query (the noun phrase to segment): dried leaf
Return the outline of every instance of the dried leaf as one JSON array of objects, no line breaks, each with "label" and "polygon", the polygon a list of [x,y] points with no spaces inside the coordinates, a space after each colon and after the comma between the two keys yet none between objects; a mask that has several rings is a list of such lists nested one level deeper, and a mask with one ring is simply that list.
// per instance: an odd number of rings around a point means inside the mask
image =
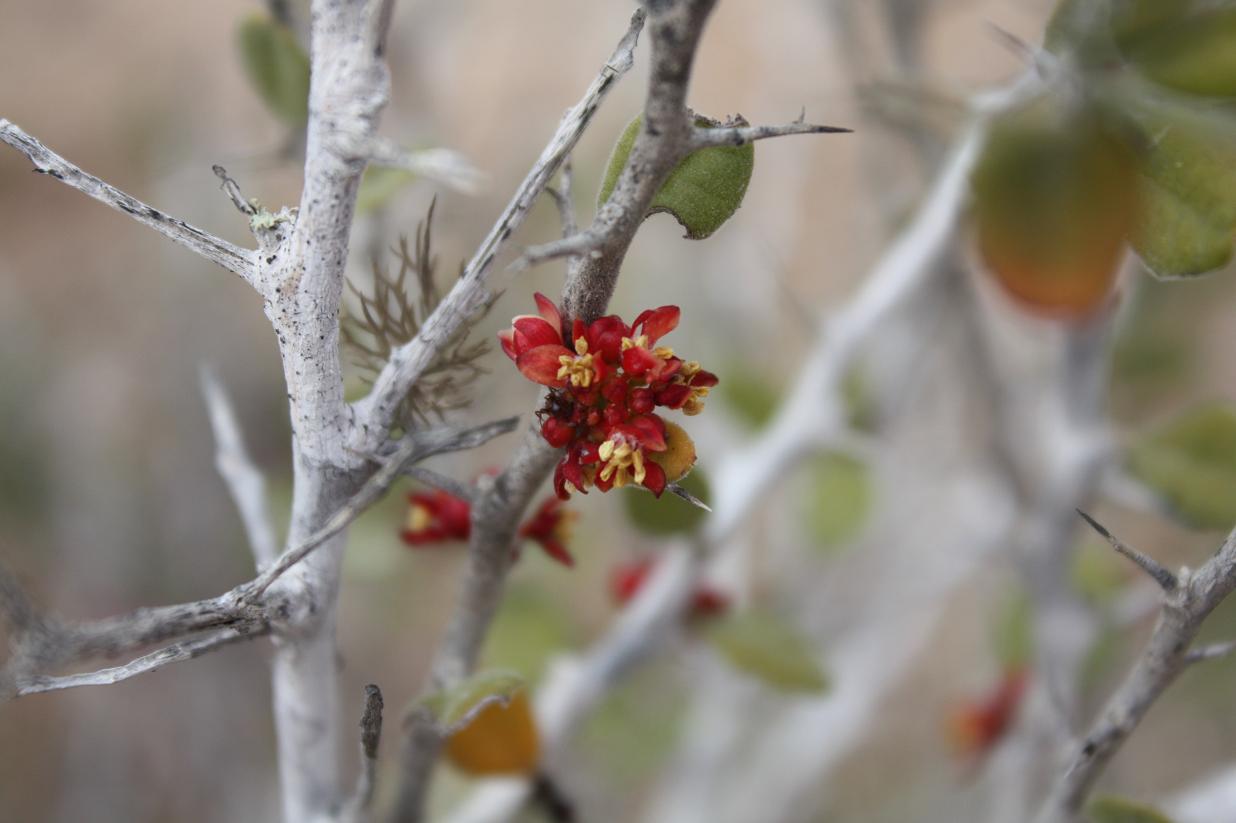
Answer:
[{"label": "dried leaf", "polygon": [[500,670],[478,672],[463,682],[451,688],[421,698],[415,705],[432,719],[442,736],[452,735],[463,729],[486,707],[496,703],[507,704],[516,693],[523,691],[526,687],[524,679],[517,673]]}]

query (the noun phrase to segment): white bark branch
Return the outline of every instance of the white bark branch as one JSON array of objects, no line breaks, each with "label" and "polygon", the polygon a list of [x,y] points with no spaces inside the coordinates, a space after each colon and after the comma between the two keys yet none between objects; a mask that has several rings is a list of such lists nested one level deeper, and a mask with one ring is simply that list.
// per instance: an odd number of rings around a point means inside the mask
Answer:
[{"label": "white bark branch", "polygon": [[418,150],[408,150],[389,140],[377,137],[370,146],[369,162],[374,165],[408,171],[466,194],[473,194],[479,190],[486,177],[458,152],[449,149],[437,148]]},{"label": "white bark branch", "polygon": [[35,171],[52,177],[104,204],[129,215],[134,219],[239,276],[251,285],[256,285],[256,260],[254,252],[234,245],[154,208],[77,167],[8,120],[0,118],[0,140],[22,153],[33,163]]},{"label": "white bark branch", "polygon": [[256,566],[260,569],[273,561],[278,553],[278,542],[269,507],[264,476],[254,463],[246,448],[240,426],[227,394],[214,375],[207,367],[201,370],[201,383],[216,444],[215,464],[229,491],[241,517]]},{"label": "white bark branch", "polygon": [[741,146],[758,140],[795,135],[808,135],[834,133],[850,133],[852,129],[796,121],[788,124],[772,126],[726,125],[714,127],[695,126],[689,145],[692,151],[704,148],[723,146]]}]

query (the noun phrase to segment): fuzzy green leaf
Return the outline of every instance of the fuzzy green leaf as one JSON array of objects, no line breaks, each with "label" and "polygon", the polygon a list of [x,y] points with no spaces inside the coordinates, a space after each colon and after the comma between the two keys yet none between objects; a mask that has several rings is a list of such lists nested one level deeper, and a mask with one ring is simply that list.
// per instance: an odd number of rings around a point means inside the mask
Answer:
[{"label": "fuzzy green leaf", "polygon": [[307,121],[310,69],[309,59],[291,30],[261,13],[248,17],[239,27],[238,38],[244,70],[251,84],[270,110],[293,129],[303,127]]},{"label": "fuzzy green leaf", "polygon": [[1090,802],[1087,807],[1087,815],[1092,823],[1171,823],[1171,819],[1154,809],[1119,797],[1100,797]]},{"label": "fuzzy green leaf", "polygon": [[[1176,19],[1159,19],[1156,25],[1143,27],[1136,37],[1130,37],[1122,49],[1131,62],[1149,78],[1162,85],[1185,93],[1223,98],[1236,95],[1236,9],[1228,7],[1176,14]],[[1159,7],[1170,8],[1178,4],[1159,2]]]},{"label": "fuzzy green leaf", "polygon": [[1233,228],[1216,222],[1210,215],[1197,209],[1176,194],[1166,189],[1150,178],[1142,176],[1138,208],[1130,241],[1143,263],[1157,278],[1170,279],[1200,275],[1224,267],[1232,257]]},{"label": "fuzzy green leaf", "polygon": [[525,680],[517,673],[499,670],[492,670],[477,673],[456,686],[424,697],[417,701],[416,709],[425,713],[432,719],[438,730],[445,737],[464,729],[486,706],[495,703],[507,704],[514,695],[526,688]]},{"label": "fuzzy green leaf", "polygon": [[[752,175],[754,163],[754,145],[749,144],[742,146],[711,147],[693,152],[672,171],[652,201],[648,214],[668,212],[684,227],[688,239],[703,239],[711,235],[735,213],[741,204]],[[642,125],[642,116],[637,116],[624,130],[616,143],[609,159],[598,198],[599,207],[608,200],[628,159]],[[702,126],[718,126],[717,122],[699,116],[695,123]]]},{"label": "fuzzy green leaf", "polygon": [[1216,404],[1195,409],[1179,417],[1132,448],[1128,454],[1131,471],[1145,483],[1164,497],[1182,519],[1199,528],[1212,529],[1228,529],[1236,520],[1236,412],[1230,407]]},{"label": "fuzzy green leaf", "polygon": [[[668,492],[658,498],[642,489],[631,489],[624,493],[623,498],[628,518],[637,529],[648,534],[660,536],[691,533],[701,525],[708,512]],[[698,466],[678,482],[679,485],[707,504],[710,499],[710,489],[704,474]]]},{"label": "fuzzy green leaf", "polygon": [[764,613],[746,612],[722,620],[708,632],[708,638],[729,663],[738,669],[781,691],[803,693],[822,693],[828,688],[829,682],[825,672],[815,658],[814,651],[807,639],[778,618]]}]

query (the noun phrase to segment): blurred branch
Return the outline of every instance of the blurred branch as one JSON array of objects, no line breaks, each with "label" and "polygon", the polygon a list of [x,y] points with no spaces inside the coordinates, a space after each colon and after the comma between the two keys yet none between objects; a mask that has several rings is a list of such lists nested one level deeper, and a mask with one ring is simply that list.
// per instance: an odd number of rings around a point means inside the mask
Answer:
[{"label": "blurred branch", "polygon": [[405,149],[392,141],[382,138],[375,138],[370,145],[369,162],[375,165],[404,170],[449,187],[466,194],[474,194],[479,190],[485,179],[484,174],[477,169],[459,152],[443,148],[412,150]]},{"label": "blurred branch", "polygon": [[266,494],[265,479],[248,454],[235,412],[225,391],[209,368],[203,367],[200,373],[201,388],[205,398],[216,445],[215,464],[229,491],[240,514],[257,567],[260,569],[274,560],[278,552],[278,544]]},{"label": "blurred branch", "polygon": [[1130,560],[1157,583],[1164,593],[1170,594],[1177,587],[1178,583],[1176,576],[1152,558],[1124,543],[1107,529],[1082,510],[1078,509],[1077,513],[1085,520],[1087,524],[1108,542],[1116,551]]},{"label": "blurred branch", "polygon": [[1073,823],[1080,820],[1080,812],[1094,783],[1155,702],[1190,663],[1190,647],[1208,616],[1236,587],[1236,530],[1232,531],[1213,557],[1195,571],[1180,574],[1179,585],[1164,593],[1164,600],[1154,632],[1133,667],[1112,695],[1084,738],[1075,745],[1070,761],[1057,777],[1047,799],[1036,818],[1037,823]]},{"label": "blurred branch", "polygon": [[129,215],[134,219],[237,275],[256,288],[256,264],[254,252],[234,245],[152,207],[80,169],[8,120],[0,118],[0,140],[22,153],[33,163],[35,171],[52,177],[104,204]]},{"label": "blurred branch", "polygon": [[363,453],[372,452],[390,429],[400,404],[410,388],[433,361],[438,351],[452,339],[461,327],[489,301],[488,277],[492,263],[524,221],[539,194],[543,191],[588,125],[604,97],[621,76],[633,66],[633,52],[644,21],[644,13],[640,9],[632,17],[630,26],[606,64],[578,103],[568,112],[538,159],[495,224],[465,267],[459,280],[424,324],[417,338],[395,351],[387,365],[378,375],[368,396],[354,405],[353,449]]}]

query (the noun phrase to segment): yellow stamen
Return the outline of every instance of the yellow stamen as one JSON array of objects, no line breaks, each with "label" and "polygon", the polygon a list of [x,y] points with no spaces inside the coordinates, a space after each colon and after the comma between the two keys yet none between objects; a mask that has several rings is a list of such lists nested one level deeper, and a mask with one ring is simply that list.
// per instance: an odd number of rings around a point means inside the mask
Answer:
[{"label": "yellow stamen", "polygon": [[622,338],[621,343],[621,350],[625,351],[632,348],[647,348],[649,341],[647,335],[641,335],[633,340],[627,337]]},{"label": "yellow stamen", "polygon": [[633,479],[638,483],[642,483],[646,475],[645,459],[642,450],[624,441],[610,440],[603,442],[598,449],[598,455],[604,463],[598,475],[602,481],[612,481],[614,487],[621,488]]},{"label": "yellow stamen", "polygon": [[409,510],[406,522],[406,530],[412,532],[420,532],[426,529],[431,525],[433,518],[432,512],[424,505],[417,503],[413,503]]},{"label": "yellow stamen", "polygon": [[[583,354],[577,357],[569,355],[563,355],[559,356],[560,367],[556,375],[559,380],[568,380],[573,386],[588,388],[593,382],[596,375],[592,354]],[[586,341],[581,340],[583,348],[587,347]]]},{"label": "yellow stamen", "polygon": [[653,350],[653,354],[657,357],[663,360],[668,360],[674,356],[673,348],[661,346]]},{"label": "yellow stamen", "polygon": [[586,338],[580,337],[575,340],[574,346],[578,355],[583,356],[588,354],[588,343]]}]

